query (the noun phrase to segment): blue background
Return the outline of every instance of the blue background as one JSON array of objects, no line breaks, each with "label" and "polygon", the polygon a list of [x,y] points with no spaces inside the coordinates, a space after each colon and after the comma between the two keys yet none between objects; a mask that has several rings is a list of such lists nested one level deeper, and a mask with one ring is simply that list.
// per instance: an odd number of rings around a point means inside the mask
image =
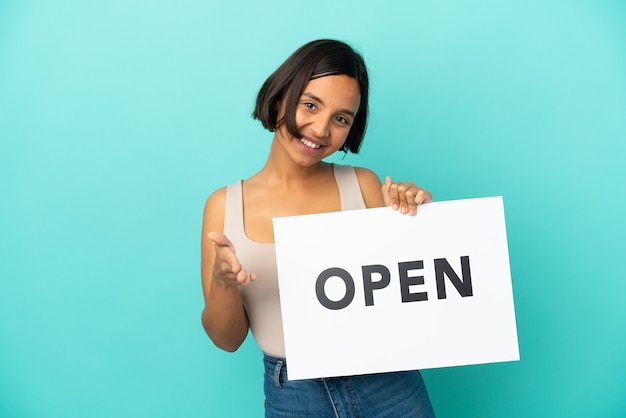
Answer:
[{"label": "blue background", "polygon": [[370,128],[361,154],[332,160],[367,167],[398,180],[414,179],[432,191],[436,200],[504,195],[521,358],[519,362],[428,370],[423,372],[439,417],[620,417],[626,415],[626,311],[623,260],[626,112],[626,2],[615,0],[404,1],[228,2],[120,0],[86,1],[2,0],[0,12],[0,417],[184,417],[263,416],[261,353],[250,337],[236,355],[215,349],[200,327],[202,299],[199,274],[200,225],[204,200],[215,189],[260,170],[272,136],[250,117],[256,92],[267,76],[296,48],[313,39],[329,37],[348,41],[366,57],[372,80]]}]

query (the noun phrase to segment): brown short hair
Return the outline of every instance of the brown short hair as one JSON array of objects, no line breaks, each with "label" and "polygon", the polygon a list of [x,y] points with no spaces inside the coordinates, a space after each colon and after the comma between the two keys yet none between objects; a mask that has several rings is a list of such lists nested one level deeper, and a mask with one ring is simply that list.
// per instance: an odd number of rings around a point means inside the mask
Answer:
[{"label": "brown short hair", "polygon": [[[297,50],[265,81],[258,94],[254,111],[252,116],[260,121],[267,130],[274,132],[283,122],[291,135],[295,137],[299,136],[295,122],[296,108],[300,97],[309,80],[329,75],[345,75],[355,79],[359,83],[361,99],[359,108],[345,142],[340,149],[346,152],[358,153],[361,144],[366,130],[368,109],[368,75],[363,58],[348,45],[339,41],[326,39],[313,41],[304,45]],[[285,99],[285,114],[283,119],[277,121],[279,102]]]}]

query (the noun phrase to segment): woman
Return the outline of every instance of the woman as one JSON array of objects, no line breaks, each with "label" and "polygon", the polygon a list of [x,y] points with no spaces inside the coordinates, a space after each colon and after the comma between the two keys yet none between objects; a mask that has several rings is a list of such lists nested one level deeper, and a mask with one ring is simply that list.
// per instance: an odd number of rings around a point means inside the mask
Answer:
[{"label": "woman", "polygon": [[275,133],[265,166],[252,177],[218,190],[209,197],[205,207],[202,236],[202,277],[205,300],[202,322],[206,332],[217,346],[227,351],[235,351],[245,339],[249,328],[265,355],[266,416],[300,417],[305,416],[434,416],[421,375],[417,371],[337,378],[288,381],[275,260],[272,218],[277,217],[387,206],[414,216],[418,204],[432,201],[430,193],[410,183],[393,183],[388,176],[383,184],[371,170],[327,163],[322,160],[339,150],[357,153],[365,133],[368,103],[368,76],[362,57],[344,43],[331,40],[319,40],[304,45],[283,63],[266,81],[259,92],[253,116],[267,129]]}]

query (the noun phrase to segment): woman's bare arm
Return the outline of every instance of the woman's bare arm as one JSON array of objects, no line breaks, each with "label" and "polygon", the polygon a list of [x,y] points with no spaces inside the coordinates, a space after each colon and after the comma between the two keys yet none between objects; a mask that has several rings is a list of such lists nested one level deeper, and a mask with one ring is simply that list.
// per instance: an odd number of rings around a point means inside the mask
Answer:
[{"label": "woman's bare arm", "polygon": [[218,348],[231,352],[236,351],[246,338],[249,327],[249,323],[238,288],[242,284],[246,284],[255,279],[254,275],[246,271],[241,265],[235,254],[235,250],[233,246],[223,233],[224,217],[225,189],[220,189],[210,196],[205,205],[202,229],[201,248],[201,267],[202,285],[205,301],[205,306],[201,316],[203,326],[207,334]]}]

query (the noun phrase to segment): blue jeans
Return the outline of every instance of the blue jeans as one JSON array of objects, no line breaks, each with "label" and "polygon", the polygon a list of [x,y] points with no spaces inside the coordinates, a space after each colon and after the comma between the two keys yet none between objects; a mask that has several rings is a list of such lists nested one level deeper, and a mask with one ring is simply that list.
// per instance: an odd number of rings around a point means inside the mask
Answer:
[{"label": "blue jeans", "polygon": [[362,418],[375,417],[425,417],[430,418],[435,416],[425,385],[420,372],[415,371],[375,374],[355,376],[287,381],[287,368],[285,359],[265,355],[264,360],[265,367],[264,386],[266,401],[265,417],[331,417],[340,418],[358,417]]}]

